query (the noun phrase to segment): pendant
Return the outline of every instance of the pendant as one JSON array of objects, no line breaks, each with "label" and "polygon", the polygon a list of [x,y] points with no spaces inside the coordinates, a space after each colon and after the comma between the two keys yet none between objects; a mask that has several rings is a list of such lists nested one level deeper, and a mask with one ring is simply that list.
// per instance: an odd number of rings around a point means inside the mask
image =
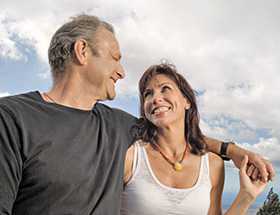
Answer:
[{"label": "pendant", "polygon": [[176,163],[174,163],[173,167],[176,171],[180,171],[182,169],[182,165],[178,162]]}]

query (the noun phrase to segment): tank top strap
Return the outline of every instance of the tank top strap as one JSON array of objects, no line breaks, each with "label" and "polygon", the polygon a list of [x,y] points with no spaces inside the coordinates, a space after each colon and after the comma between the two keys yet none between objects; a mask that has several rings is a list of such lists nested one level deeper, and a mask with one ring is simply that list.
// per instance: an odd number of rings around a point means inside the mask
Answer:
[{"label": "tank top strap", "polygon": [[133,159],[132,174],[131,178],[128,183],[132,180],[133,180],[133,179],[139,170],[141,163],[142,159],[143,161],[141,150],[141,146],[143,146],[142,142],[143,141],[139,140],[134,143],[134,155]]}]

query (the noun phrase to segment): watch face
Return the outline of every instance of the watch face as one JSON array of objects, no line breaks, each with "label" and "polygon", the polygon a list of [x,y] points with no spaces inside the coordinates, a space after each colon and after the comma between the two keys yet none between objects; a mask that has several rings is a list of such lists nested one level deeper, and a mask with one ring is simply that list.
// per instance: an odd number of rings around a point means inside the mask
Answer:
[{"label": "watch face", "polygon": [[235,145],[235,142],[233,140],[229,139],[226,139],[222,142],[227,143],[229,143]]},{"label": "watch face", "polygon": [[220,155],[220,156],[223,160],[228,161],[230,160],[227,156],[223,154],[224,155]]}]

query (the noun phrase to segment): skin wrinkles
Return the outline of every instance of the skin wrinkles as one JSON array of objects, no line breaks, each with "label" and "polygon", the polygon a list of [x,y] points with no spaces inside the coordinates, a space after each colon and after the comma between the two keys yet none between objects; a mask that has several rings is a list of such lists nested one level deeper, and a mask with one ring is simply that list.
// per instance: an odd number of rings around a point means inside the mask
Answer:
[{"label": "skin wrinkles", "polygon": [[121,64],[120,65],[121,56],[121,52],[117,41],[113,34],[104,28],[100,28],[97,33],[96,37],[103,39],[99,39],[96,45],[98,52],[97,56],[92,55],[89,61],[89,71],[86,79],[92,81],[91,85],[96,87],[95,92],[100,92],[97,95],[97,100],[102,101],[109,100],[113,100],[116,95],[115,88],[114,84],[119,80],[117,79],[122,79],[125,77],[125,73]]}]

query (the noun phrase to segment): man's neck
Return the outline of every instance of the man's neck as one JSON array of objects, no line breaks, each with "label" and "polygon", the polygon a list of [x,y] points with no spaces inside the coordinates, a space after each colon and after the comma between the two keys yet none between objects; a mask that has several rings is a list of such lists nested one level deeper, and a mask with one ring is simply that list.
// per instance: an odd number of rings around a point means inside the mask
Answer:
[{"label": "man's neck", "polygon": [[47,96],[43,95],[42,95],[44,99],[48,102],[54,102],[61,105],[73,108],[84,110],[91,110],[98,101],[95,97],[93,93],[91,93],[89,88],[84,87],[84,84],[78,79],[67,79],[67,82],[64,78],[58,83],[54,82],[52,89],[48,92],[47,91]]}]

